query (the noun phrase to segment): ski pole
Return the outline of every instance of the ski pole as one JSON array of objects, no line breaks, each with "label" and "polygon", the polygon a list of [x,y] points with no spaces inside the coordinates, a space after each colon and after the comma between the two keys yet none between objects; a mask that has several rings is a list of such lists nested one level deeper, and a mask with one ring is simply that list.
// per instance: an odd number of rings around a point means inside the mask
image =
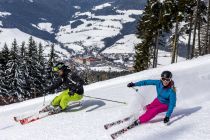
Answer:
[{"label": "ski pole", "polygon": [[133,87],[131,88],[134,89],[137,93],[138,91],[138,89]]},{"label": "ski pole", "polygon": [[46,95],[46,91],[44,91],[44,95],[43,106],[45,106],[45,104],[46,100],[45,102],[46,98],[45,100]]},{"label": "ski pole", "polygon": [[46,94],[44,92],[44,95],[43,106],[45,106],[45,98]]},{"label": "ski pole", "polygon": [[101,98],[88,96],[86,95],[83,96],[86,97],[90,98],[103,100],[113,102],[125,104],[128,104],[125,102],[123,102],[112,100]]}]

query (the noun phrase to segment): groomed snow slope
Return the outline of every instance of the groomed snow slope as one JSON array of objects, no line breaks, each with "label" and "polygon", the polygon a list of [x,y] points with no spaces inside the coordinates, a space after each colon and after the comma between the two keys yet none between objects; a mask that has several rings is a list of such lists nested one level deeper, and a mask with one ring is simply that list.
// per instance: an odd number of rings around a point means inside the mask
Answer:
[{"label": "groomed snow slope", "polygon": [[[210,56],[205,56],[194,60],[182,62],[168,66],[149,70],[110,80],[96,83],[85,87],[85,94],[91,96],[127,102],[127,105],[87,98],[84,98],[83,107],[81,108],[74,108],[70,111],[51,116],[26,125],[21,125],[13,121],[13,116],[32,112],[41,108],[43,102],[43,98],[39,98],[6,106],[0,107],[0,139],[3,140],[111,140],[110,134],[130,123],[130,122],[114,127],[107,131],[103,127],[104,124],[124,117],[134,113],[137,116],[142,113],[142,106],[152,101],[156,95],[155,88],[154,86],[141,87],[138,93],[134,90],[126,87],[127,83],[132,81],[134,82],[145,79],[160,79],[160,73],[164,70],[171,70],[174,75],[174,79],[177,89],[177,105],[172,116],[171,121],[169,126],[165,126],[162,121],[165,115],[165,113],[160,114],[148,123],[133,129],[117,139],[122,140],[201,140],[210,140],[210,125],[209,127],[210,118]],[[45,97],[48,103],[55,95]]]}]

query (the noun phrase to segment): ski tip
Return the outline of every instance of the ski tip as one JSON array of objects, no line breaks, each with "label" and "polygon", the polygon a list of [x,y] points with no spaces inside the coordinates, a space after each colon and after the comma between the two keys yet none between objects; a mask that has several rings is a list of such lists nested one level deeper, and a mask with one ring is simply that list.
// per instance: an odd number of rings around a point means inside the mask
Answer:
[{"label": "ski tip", "polygon": [[24,125],[36,120],[36,119],[29,120],[26,118],[27,119],[23,119],[19,121],[22,125]]},{"label": "ski tip", "polygon": [[104,127],[107,131],[108,127],[105,125],[104,126]]},{"label": "ski tip", "polygon": [[13,117],[14,121],[18,122],[17,117]]},{"label": "ski tip", "polygon": [[111,135],[111,137],[113,140],[117,138],[113,135]]},{"label": "ski tip", "polygon": [[22,125],[25,125],[25,123],[20,121],[21,126]]}]

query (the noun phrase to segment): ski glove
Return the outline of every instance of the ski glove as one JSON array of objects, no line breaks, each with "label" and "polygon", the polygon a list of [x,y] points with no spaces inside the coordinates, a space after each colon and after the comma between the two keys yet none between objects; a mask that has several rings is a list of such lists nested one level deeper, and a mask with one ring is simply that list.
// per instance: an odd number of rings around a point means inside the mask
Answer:
[{"label": "ski glove", "polygon": [[130,83],[128,83],[127,87],[134,87],[136,85],[132,82]]},{"label": "ski glove", "polygon": [[169,121],[169,117],[166,116],[164,119],[164,123],[168,123]]}]

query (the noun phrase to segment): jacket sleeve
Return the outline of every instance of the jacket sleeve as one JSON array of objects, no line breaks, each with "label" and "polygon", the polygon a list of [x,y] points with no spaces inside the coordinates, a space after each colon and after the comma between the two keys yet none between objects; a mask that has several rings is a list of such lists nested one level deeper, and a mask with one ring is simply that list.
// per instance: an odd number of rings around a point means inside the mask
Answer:
[{"label": "jacket sleeve", "polygon": [[84,93],[83,84],[84,86],[84,81],[81,77],[76,74],[78,73],[74,73],[70,76],[72,77],[68,80],[70,80],[72,84],[71,83],[69,87],[71,91],[72,92],[82,94]]},{"label": "jacket sleeve", "polygon": [[136,87],[137,86],[141,86],[154,85],[158,85],[160,81],[161,80],[145,80],[141,81],[134,83]]},{"label": "jacket sleeve", "polygon": [[79,77],[77,73],[73,73],[71,76],[71,79],[73,84],[83,86],[85,82],[84,81],[80,76]]},{"label": "jacket sleeve", "polygon": [[173,111],[175,106],[176,106],[176,94],[171,88],[171,91],[169,99],[169,103],[168,110],[166,114],[167,117],[170,117]]}]

